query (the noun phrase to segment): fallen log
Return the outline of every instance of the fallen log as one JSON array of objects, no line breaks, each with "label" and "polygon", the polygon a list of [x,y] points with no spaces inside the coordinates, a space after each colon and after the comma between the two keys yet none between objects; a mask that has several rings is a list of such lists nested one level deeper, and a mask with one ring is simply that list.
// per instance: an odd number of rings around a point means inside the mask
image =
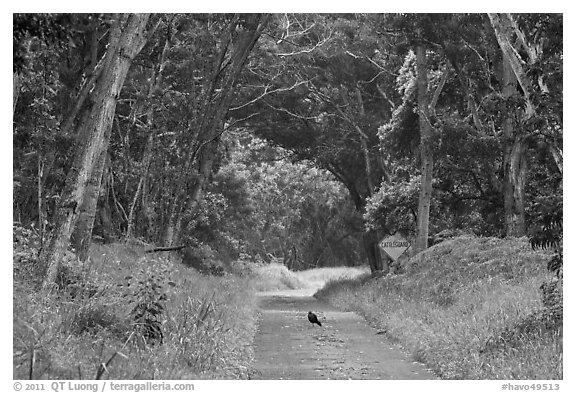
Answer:
[{"label": "fallen log", "polygon": [[163,247],[158,247],[148,250],[145,251],[145,253],[151,253],[156,252],[167,251],[180,250],[186,247],[186,245],[179,245],[181,246]]}]

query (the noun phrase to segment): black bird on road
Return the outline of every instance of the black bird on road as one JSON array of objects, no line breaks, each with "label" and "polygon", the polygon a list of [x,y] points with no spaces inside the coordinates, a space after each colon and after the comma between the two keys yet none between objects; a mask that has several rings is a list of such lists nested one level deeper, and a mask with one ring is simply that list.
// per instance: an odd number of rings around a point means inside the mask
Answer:
[{"label": "black bird on road", "polygon": [[308,320],[313,324],[319,324],[317,325],[322,326],[318,318],[313,312],[309,311],[308,316]]}]

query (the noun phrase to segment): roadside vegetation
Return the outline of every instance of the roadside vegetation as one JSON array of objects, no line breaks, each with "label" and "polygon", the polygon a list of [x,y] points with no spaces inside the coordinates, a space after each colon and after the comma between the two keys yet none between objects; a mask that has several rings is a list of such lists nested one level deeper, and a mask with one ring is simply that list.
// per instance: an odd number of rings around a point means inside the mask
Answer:
[{"label": "roadside vegetation", "polygon": [[143,245],[133,241],[108,244],[93,244],[87,261],[81,264],[76,255],[68,251],[58,273],[56,289],[47,297],[40,292],[42,277],[37,260],[39,237],[36,230],[15,226],[13,230],[14,268],[13,317],[13,379],[244,379],[249,377],[253,354],[252,344],[257,326],[256,292],[288,289],[317,288],[331,278],[352,277],[367,271],[367,268],[321,268],[295,273],[280,263],[259,263],[241,258],[226,267],[225,271],[210,269],[196,269],[188,266],[175,253],[146,253]]},{"label": "roadside vegetation", "polygon": [[58,273],[58,289],[46,298],[38,291],[42,278],[38,274],[33,245],[36,238],[30,231],[17,230],[14,238],[13,359],[13,378],[18,379],[188,379],[247,378],[252,357],[251,345],[256,329],[254,280],[250,275],[226,274],[220,276],[204,275],[161,253],[145,254],[143,246],[134,244],[93,245],[87,263],[78,264],[75,256],[69,252]]},{"label": "roadside vegetation", "polygon": [[314,268],[306,270],[297,271],[293,271],[280,262],[273,262],[267,263],[261,262],[257,263],[249,260],[244,260],[240,259],[233,264],[234,272],[244,275],[248,275],[254,278],[254,288],[258,291],[264,292],[269,291],[297,289],[318,289],[324,286],[328,282],[332,280],[352,278],[369,272],[369,267],[340,267]]},{"label": "roadside vegetation", "polygon": [[392,340],[411,353],[414,359],[424,363],[442,379],[562,379],[562,280],[547,271],[546,264],[552,254],[546,251],[533,251],[526,238],[506,240],[486,237],[462,236],[441,243],[410,259],[403,265],[404,273],[373,279],[368,274],[351,279],[331,281],[314,296],[341,308],[359,313]]},{"label": "roadside vegetation", "polygon": [[336,280],[351,279],[370,273],[370,270],[368,266],[363,266],[361,267],[334,267],[316,268],[300,271],[293,273],[299,278],[307,283],[308,287],[315,288],[321,288],[328,282]]},{"label": "roadside vegetation", "polygon": [[300,289],[307,288],[308,284],[300,278],[283,264],[276,262],[266,263],[262,262],[258,263],[243,260],[239,260],[234,263],[235,270],[241,274],[250,276],[254,278],[254,289],[261,292],[291,289]]}]

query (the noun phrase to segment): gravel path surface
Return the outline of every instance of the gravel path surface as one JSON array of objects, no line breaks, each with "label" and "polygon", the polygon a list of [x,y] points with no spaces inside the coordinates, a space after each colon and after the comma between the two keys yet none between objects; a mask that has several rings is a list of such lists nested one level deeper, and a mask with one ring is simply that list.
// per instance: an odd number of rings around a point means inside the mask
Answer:
[{"label": "gravel path surface", "polygon": [[[255,373],[251,378],[268,380],[291,379],[305,380],[312,379],[437,379],[421,364],[413,361],[397,347],[387,341],[384,335],[378,334],[377,330],[369,326],[364,319],[351,312],[342,312],[316,299],[312,295],[316,289],[270,292],[259,293],[260,319],[259,327],[255,340]],[[322,324],[321,326],[310,324],[307,318],[308,311],[316,312]]]}]

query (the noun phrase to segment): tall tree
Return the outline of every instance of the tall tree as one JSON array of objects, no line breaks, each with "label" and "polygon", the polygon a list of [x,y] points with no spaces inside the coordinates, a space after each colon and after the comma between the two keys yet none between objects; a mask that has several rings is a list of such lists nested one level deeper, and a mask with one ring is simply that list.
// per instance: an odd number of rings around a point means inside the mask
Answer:
[{"label": "tall tree", "polygon": [[[153,233],[154,223],[152,217],[151,209],[148,202],[146,186],[150,167],[153,156],[155,140],[158,128],[154,123],[154,118],[156,107],[154,98],[159,92],[163,91],[163,78],[166,66],[168,61],[167,56],[175,33],[175,29],[172,24],[173,20],[166,22],[166,32],[163,45],[161,40],[159,44],[163,49],[158,53],[158,58],[154,67],[146,95],[146,99],[142,106],[146,106],[145,110],[145,127],[147,134],[145,145],[142,157],[140,161],[140,170],[138,184],[129,209],[126,233],[126,237],[131,238],[134,234],[136,207],[139,199],[142,195],[142,211],[147,220],[149,230],[149,234]],[[135,123],[140,108],[133,109],[132,123]]]},{"label": "tall tree", "polygon": [[418,205],[416,236],[414,251],[417,252],[425,250],[428,246],[428,238],[430,206],[432,195],[432,190],[433,168],[434,164],[432,148],[432,127],[429,120],[428,101],[428,75],[426,50],[424,46],[418,45],[416,49],[417,83],[418,110],[420,131],[420,150],[421,172],[421,181]]},{"label": "tall tree", "polygon": [[40,257],[46,268],[46,272],[43,283],[43,290],[49,290],[55,281],[60,261],[68,246],[72,232],[78,220],[80,209],[84,202],[87,186],[99,161],[107,148],[113,117],[115,112],[116,102],[132,61],[146,43],[146,30],[149,14],[131,14],[129,15],[115,15],[112,21],[109,44],[106,53],[104,68],[95,89],[93,104],[89,117],[80,132],[73,163],[66,180],[66,185],[56,211],[55,220],[55,227],[48,247],[42,250]]},{"label": "tall tree", "polygon": [[[418,145],[420,176],[420,182],[416,217],[414,253],[425,250],[428,246],[428,242],[430,222],[430,212],[432,201],[434,169],[435,134],[440,133],[436,126],[432,124],[436,122],[436,106],[447,79],[449,71],[442,46],[436,42],[443,40],[443,25],[449,21],[449,17],[445,15],[423,15],[405,15],[388,17],[390,25],[395,27],[397,31],[406,37],[409,51],[405,70],[406,74],[398,77],[408,79],[406,86],[402,88],[405,102],[399,107],[386,127],[394,134],[403,139],[404,143],[413,144],[416,140]],[[404,110],[413,105],[405,101],[415,99],[418,118],[418,132],[403,128],[415,126],[412,122],[404,123],[397,120],[406,114]],[[435,79],[437,84],[435,88],[431,85],[429,75],[433,73],[433,65],[429,58],[439,63],[438,67],[440,77]],[[411,74],[409,59],[415,55],[415,76]],[[395,126],[403,129],[394,131]]]},{"label": "tall tree", "polygon": [[[503,63],[503,95],[510,105],[510,111],[503,124],[505,150],[504,169],[504,193],[506,232],[508,236],[522,236],[526,234],[525,213],[525,186],[528,172],[526,151],[528,139],[538,128],[561,129],[561,122],[551,120],[548,116],[543,116],[539,111],[547,111],[545,104],[551,92],[545,80],[550,78],[542,69],[545,63],[544,50],[548,50],[548,55],[556,55],[557,50],[551,50],[557,43],[552,44],[537,30],[543,30],[556,22],[553,18],[535,15],[527,26],[532,30],[531,35],[535,42],[530,42],[525,32],[520,28],[516,18],[510,14],[488,14],[502,53]],[[562,151],[557,144],[548,140],[550,151],[558,168],[562,173]],[[518,106],[524,107],[523,113],[519,120],[514,118]],[[520,87],[523,96],[518,97],[516,86]],[[529,77],[530,73],[535,76],[534,81]],[[539,121],[533,121],[539,116]],[[524,102],[518,104],[519,99]]]},{"label": "tall tree", "polygon": [[[183,212],[195,209],[199,201],[212,170],[221,134],[226,130],[225,121],[233,98],[238,87],[238,80],[251,51],[267,24],[268,15],[258,14],[239,14],[233,16],[226,25],[220,40],[217,44],[218,51],[208,69],[209,73],[203,81],[203,92],[199,116],[193,130],[193,135],[197,136],[193,144],[185,155],[183,166],[185,170],[180,173],[180,181],[175,184],[177,188],[166,226],[164,241],[168,246],[177,242],[182,225]],[[186,187],[181,186],[186,183]]]},{"label": "tall tree", "polygon": [[[108,31],[114,19],[107,15],[36,15],[15,17],[14,164],[14,218],[26,225],[40,223],[51,231],[54,210],[75,206],[78,212],[72,246],[85,257],[93,224],[98,235],[143,237],[147,242],[216,242],[228,238],[234,251],[239,238],[245,250],[263,255],[267,252],[296,261],[298,266],[340,255],[331,239],[345,236],[356,251],[345,258],[365,257],[373,271],[387,268],[378,255],[379,237],[397,230],[418,238],[420,250],[443,229],[459,228],[485,235],[503,235],[520,220],[505,217],[504,211],[524,213],[525,229],[531,232],[540,205],[558,204],[562,173],[562,15],[524,14],[485,14],[377,15],[280,14],[269,16],[249,14],[177,14],[156,16],[165,22],[129,69],[115,108],[113,127],[101,132],[100,146],[91,150],[93,166],[84,173],[82,199],[70,197],[70,179],[63,194],[67,173],[80,172],[81,164],[70,145],[88,141],[104,82],[109,79],[113,36]],[[335,193],[346,192],[356,211],[339,216],[331,202],[321,206],[319,197],[286,199],[286,206],[275,206],[283,190],[297,190],[285,181],[299,182],[288,166],[269,165],[277,176],[262,175],[254,157],[254,182],[265,188],[257,199],[257,187],[241,186],[227,163],[229,135],[251,131],[288,150],[289,159],[329,171],[318,178],[342,183]],[[223,205],[243,192],[251,204],[268,203],[266,212],[256,211],[249,219],[239,214],[244,224],[235,226],[223,212],[240,213]],[[519,173],[524,186],[513,187],[512,173]],[[251,236],[238,235],[247,228],[257,228]]]}]

